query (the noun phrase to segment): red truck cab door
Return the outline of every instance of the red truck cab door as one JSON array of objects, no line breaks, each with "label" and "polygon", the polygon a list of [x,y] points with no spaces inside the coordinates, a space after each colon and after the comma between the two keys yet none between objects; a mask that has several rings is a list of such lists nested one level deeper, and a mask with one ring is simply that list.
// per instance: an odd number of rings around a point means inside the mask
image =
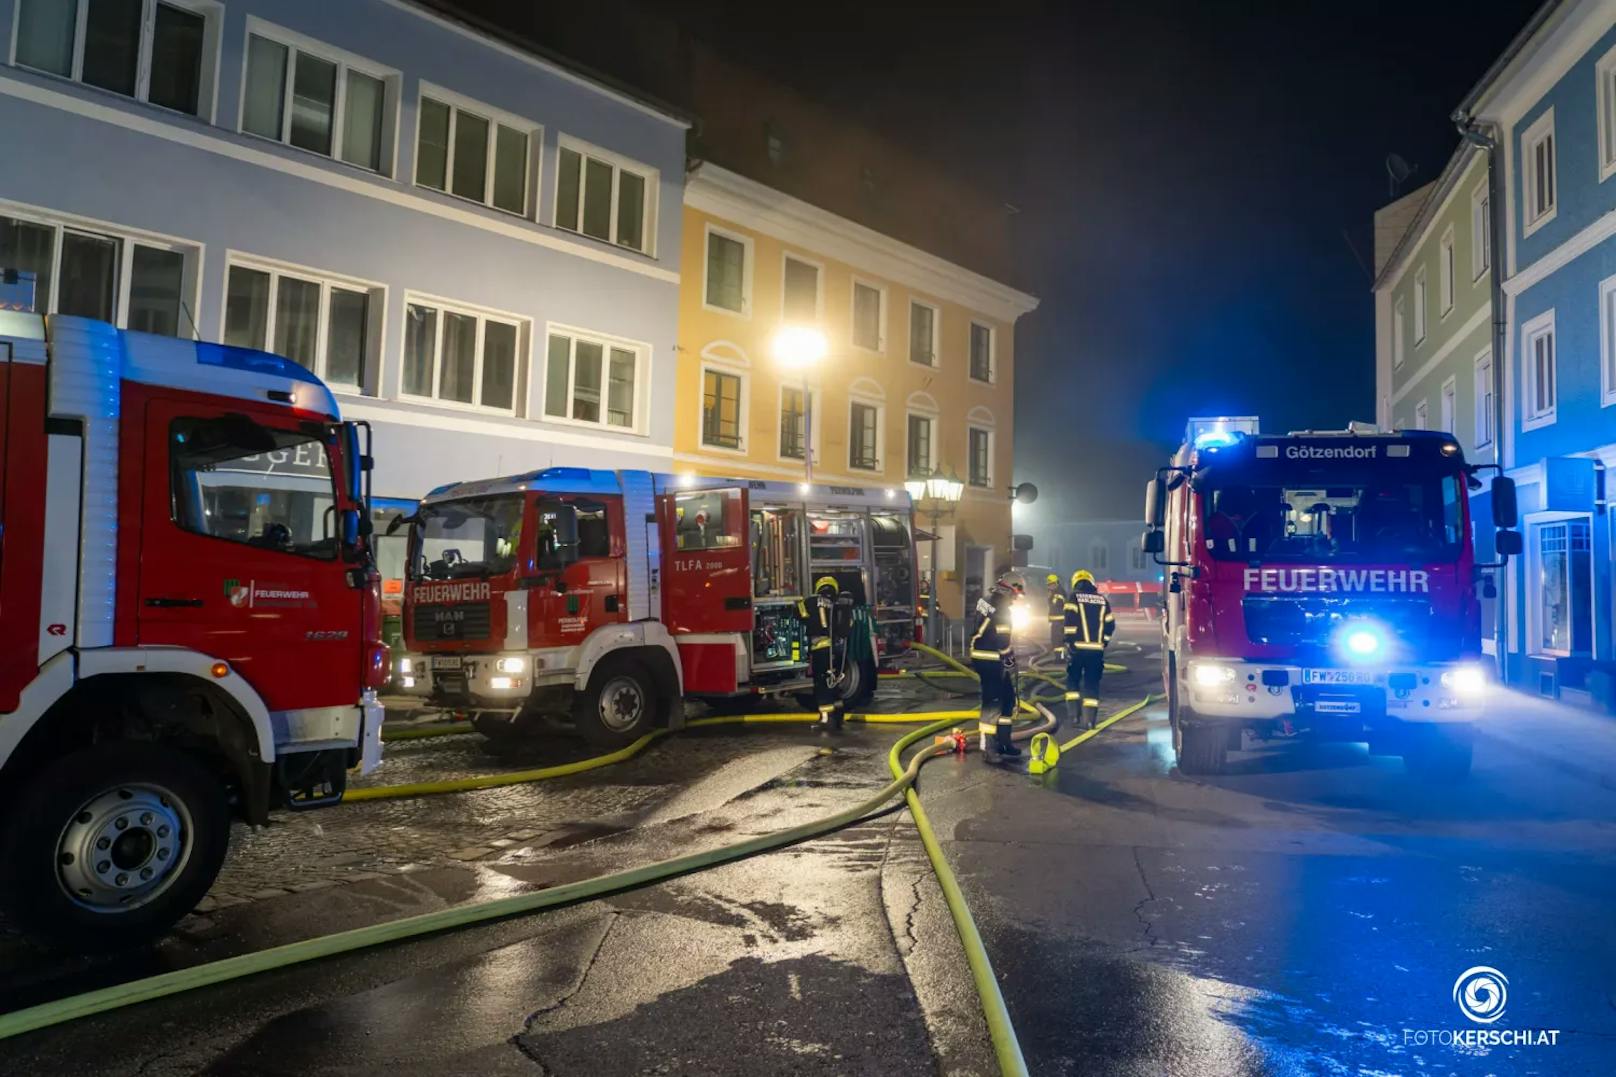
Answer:
[{"label": "red truck cab door", "polygon": [[751,633],[753,626],[752,586],[750,564],[748,496],[745,488],[737,486],[679,491],[658,497],[658,516],[663,552],[663,605],[665,622],[673,634]]},{"label": "red truck cab door", "polygon": [[149,400],[144,409],[144,453],[131,454],[123,466],[142,468],[136,622],[139,644],[181,646],[228,662],[275,711],[355,705],[362,690],[365,592],[350,581],[354,566],[342,558],[341,511],[353,508],[339,465],[327,451],[340,443],[324,424],[305,422],[283,411],[232,401],[227,411],[208,398],[164,395]]},{"label": "red truck cab door", "polygon": [[621,496],[542,496],[534,507],[537,542],[535,561],[537,575],[529,609],[529,646],[548,647],[576,645],[602,625],[627,619],[623,505]]}]

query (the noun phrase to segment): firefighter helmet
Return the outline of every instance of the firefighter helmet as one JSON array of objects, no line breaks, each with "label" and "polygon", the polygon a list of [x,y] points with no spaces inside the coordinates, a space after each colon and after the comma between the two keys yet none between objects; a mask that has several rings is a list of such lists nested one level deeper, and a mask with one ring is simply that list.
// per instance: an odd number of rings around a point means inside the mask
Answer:
[{"label": "firefighter helmet", "polygon": [[816,580],[814,588],[816,592],[823,592],[828,590],[833,595],[839,593],[840,588],[838,583],[834,577],[827,575]]},{"label": "firefighter helmet", "polygon": [[1079,569],[1073,573],[1070,584],[1074,587],[1081,582],[1095,583],[1095,578],[1092,572],[1086,569]]},{"label": "firefighter helmet", "polygon": [[1058,574],[1053,571],[1046,576],[1046,585],[1053,587],[1058,586],[1060,578]]}]

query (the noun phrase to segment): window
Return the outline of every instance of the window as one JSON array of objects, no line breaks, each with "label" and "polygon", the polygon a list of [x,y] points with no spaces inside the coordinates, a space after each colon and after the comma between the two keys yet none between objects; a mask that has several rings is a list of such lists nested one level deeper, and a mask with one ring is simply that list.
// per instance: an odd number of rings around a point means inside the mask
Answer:
[{"label": "window", "polygon": [[1616,48],[1612,48],[1596,65],[1600,165],[1599,178],[1601,183],[1616,171]]},{"label": "window", "polygon": [[911,301],[909,356],[911,362],[930,367],[937,366],[937,326],[939,318],[938,308],[919,301]]},{"label": "window", "polygon": [[884,292],[879,287],[854,280],[852,288],[852,341],[855,346],[873,352],[884,351]]},{"label": "window", "polygon": [[1494,400],[1493,367],[1491,349],[1479,353],[1474,362],[1474,390],[1475,414],[1474,418],[1475,446],[1478,448],[1491,445],[1493,438]]},{"label": "window", "polygon": [[338,553],[338,540],[333,531],[335,488],[323,441],[306,433],[267,427],[238,416],[223,418],[180,418],[171,423],[169,436],[172,516],[182,530],[237,543],[304,556],[331,559]]},{"label": "window", "polygon": [[1455,300],[1455,277],[1456,273],[1454,232],[1451,225],[1441,238],[1439,256],[1439,293],[1440,315],[1445,316],[1452,310]]},{"label": "window", "polygon": [[1605,279],[1599,286],[1600,314],[1601,319],[1600,336],[1601,399],[1604,406],[1616,404],[1616,275]]},{"label": "window", "polygon": [[970,485],[985,488],[993,485],[992,462],[992,431],[976,427],[968,427],[968,480]]},{"label": "window", "polygon": [[750,265],[751,241],[743,237],[714,230],[709,226],[706,236],[706,258],[704,303],[708,308],[744,315],[750,315]]},{"label": "window", "polygon": [[675,495],[676,545],[679,550],[694,550],[738,547],[743,544],[748,524],[741,511],[741,495],[738,489],[682,492]]},{"label": "window", "polygon": [[1552,423],[1555,419],[1557,399],[1557,366],[1554,312],[1550,311],[1523,325],[1524,384],[1523,389],[1525,409],[1523,428],[1528,429]]},{"label": "window", "polygon": [[1403,363],[1405,355],[1406,323],[1406,302],[1404,297],[1398,297],[1394,305],[1393,321],[1392,354],[1394,367],[1400,367]]},{"label": "window", "polygon": [[624,430],[636,430],[639,424],[638,395],[643,347],[569,331],[551,331],[548,340],[544,412],[546,416]]},{"label": "window", "polygon": [[1440,430],[1450,434],[1455,434],[1456,416],[1456,378],[1449,377],[1441,386],[1440,397]]},{"label": "window", "polygon": [[0,215],[0,268],[33,275],[33,309],[38,312],[69,314],[95,318],[139,331],[171,336],[191,335],[193,326],[187,302],[197,259],[185,249],[162,242],[106,232],[97,227]]},{"label": "window", "polygon": [[1414,407],[1413,428],[1417,430],[1426,430],[1430,429],[1428,401],[1420,400]]},{"label": "window", "polygon": [[881,408],[874,404],[855,400],[850,404],[849,431],[849,467],[856,470],[875,471],[880,469],[880,428]]},{"label": "window", "polygon": [[610,530],[606,504],[590,499],[576,498],[567,500],[545,499],[537,505],[538,569],[548,571],[558,570],[584,559],[610,557]]},{"label": "window", "polygon": [[1534,525],[1534,578],[1529,578],[1527,592],[1533,596],[1533,653],[1563,656],[1591,654],[1592,632],[1592,573],[1589,519],[1582,517]]},{"label": "window", "polygon": [[935,419],[930,416],[911,414],[907,417],[907,478],[927,478],[934,472],[934,439]]},{"label": "window", "polygon": [[1415,274],[1413,300],[1414,305],[1413,324],[1414,343],[1418,345],[1425,339],[1427,326],[1427,309],[1428,299],[1427,276],[1425,267],[1421,266]]},{"label": "window", "polygon": [[420,186],[440,191],[519,216],[529,216],[531,139],[537,130],[536,126],[474,103],[452,100],[440,90],[423,88],[419,113],[415,183]]},{"label": "window", "polygon": [[990,327],[973,321],[970,326],[970,377],[974,380],[982,382],[992,382],[996,373],[994,359],[994,330]]},{"label": "window", "polygon": [[565,138],[560,144],[555,217],[555,226],[644,253],[651,253],[657,176],[655,170]]},{"label": "window", "polygon": [[500,411],[515,412],[517,363],[521,322],[514,317],[496,316],[446,306],[436,301],[410,300],[405,305],[403,395]]},{"label": "window", "polygon": [[1472,191],[1471,222],[1472,279],[1477,280],[1489,269],[1491,261],[1491,229],[1490,196],[1487,186],[1483,184]]},{"label": "window", "polygon": [[15,47],[17,64],[78,81],[179,112],[198,116],[211,109],[218,5],[190,0],[20,0]]},{"label": "window", "polygon": [[702,440],[704,446],[735,450],[742,449],[742,379],[740,375],[707,368],[703,376]]},{"label": "window", "polygon": [[807,440],[811,433],[814,404],[812,393],[805,393],[801,387],[781,386],[780,455],[784,459],[805,460]]},{"label": "window", "polygon": [[409,530],[408,572],[412,579],[450,579],[485,578],[509,572],[516,562],[523,529],[524,501],[520,493],[467,498],[424,505],[417,511],[418,523]]},{"label": "window", "polygon": [[272,351],[298,363],[335,387],[359,390],[371,365],[372,341],[377,337],[372,323],[373,310],[378,317],[382,308],[379,288],[325,279],[301,272],[233,263],[227,271],[224,341],[228,345]]},{"label": "window", "polygon": [[1089,553],[1089,570],[1099,573],[1107,571],[1109,567],[1109,546],[1101,540],[1096,540],[1091,543]]},{"label": "window", "polygon": [[817,265],[786,255],[783,262],[782,299],[782,321],[789,325],[810,325],[819,321],[821,316],[820,295],[820,269]]},{"label": "window", "polygon": [[1527,128],[1522,137],[1523,193],[1524,202],[1523,209],[1524,234],[1528,235],[1554,218],[1557,202],[1554,115],[1551,107],[1545,114]]},{"label": "window", "polygon": [[1135,571],[1145,570],[1147,566],[1147,556],[1143,549],[1138,545],[1134,545],[1129,547],[1129,559],[1131,568]]},{"label": "window", "polygon": [[390,87],[396,86],[396,75],[379,69],[361,70],[354,61],[335,50],[275,30],[272,36],[257,32],[249,33],[241,121],[243,131],[384,174],[392,173]]}]

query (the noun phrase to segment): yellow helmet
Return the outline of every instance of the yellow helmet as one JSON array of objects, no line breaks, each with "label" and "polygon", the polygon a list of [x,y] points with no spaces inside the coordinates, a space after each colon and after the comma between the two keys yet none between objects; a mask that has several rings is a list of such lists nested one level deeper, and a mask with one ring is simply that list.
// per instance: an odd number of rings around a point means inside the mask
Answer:
[{"label": "yellow helmet", "polygon": [[1054,586],[1059,584],[1059,577],[1057,573],[1051,572],[1046,577],[1046,584]]},{"label": "yellow helmet", "polygon": [[1074,572],[1071,578],[1071,586],[1075,587],[1080,582],[1086,581],[1091,583],[1095,582],[1095,577],[1088,569],[1081,569]]},{"label": "yellow helmet", "polygon": [[839,593],[839,585],[834,577],[827,575],[819,578],[814,585],[814,589],[816,592],[824,589],[828,587],[831,591]]}]

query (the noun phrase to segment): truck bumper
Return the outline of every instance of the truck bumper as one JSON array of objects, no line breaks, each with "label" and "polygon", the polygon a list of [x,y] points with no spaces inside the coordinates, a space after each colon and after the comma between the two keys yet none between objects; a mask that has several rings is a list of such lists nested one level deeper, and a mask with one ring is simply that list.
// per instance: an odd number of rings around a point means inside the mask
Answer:
[{"label": "truck bumper", "polygon": [[516,711],[536,689],[558,683],[572,687],[575,672],[569,667],[563,668],[560,663],[570,652],[570,648],[553,651],[442,655],[407,654],[400,657],[395,668],[395,679],[402,693],[446,706]]},{"label": "truck bumper", "polygon": [[1367,725],[1424,724],[1462,724],[1481,720],[1491,685],[1484,669],[1478,663],[1464,662],[1383,668],[1325,668],[1251,662],[1197,659],[1187,664],[1183,697],[1198,717],[1219,720],[1271,720],[1297,717],[1349,724],[1358,719]]}]

